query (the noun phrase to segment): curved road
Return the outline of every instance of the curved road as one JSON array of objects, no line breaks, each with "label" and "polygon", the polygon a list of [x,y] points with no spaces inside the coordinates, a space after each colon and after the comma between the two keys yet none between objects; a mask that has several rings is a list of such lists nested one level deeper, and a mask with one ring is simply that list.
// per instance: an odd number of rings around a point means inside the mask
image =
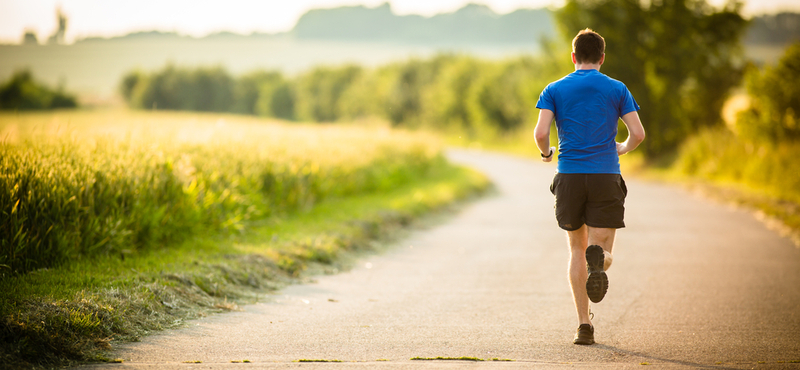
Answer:
[{"label": "curved road", "polygon": [[[287,287],[270,302],[246,306],[243,311],[192,321],[191,327],[165,332],[122,347],[117,353],[126,363],[100,367],[142,369],[331,367],[437,368],[486,367],[511,368],[639,368],[650,363],[660,368],[800,368],[800,251],[788,240],[767,229],[750,214],[707,201],[668,186],[628,179],[627,227],[618,233],[613,267],[609,271],[610,290],[602,302],[593,306],[597,345],[580,347],[570,343],[577,325],[566,275],[568,253],[563,232],[558,229],[553,216],[553,200],[548,188],[555,166],[510,156],[454,149],[448,154],[452,161],[471,166],[489,175],[499,192],[466,206],[460,213],[440,226],[414,232],[386,254],[367,257],[355,269],[338,275],[317,277],[317,283]],[[508,358],[515,362],[411,361],[412,357],[440,357]],[[295,363],[300,359],[337,359],[346,363]],[[247,358],[251,364],[230,363]]]}]

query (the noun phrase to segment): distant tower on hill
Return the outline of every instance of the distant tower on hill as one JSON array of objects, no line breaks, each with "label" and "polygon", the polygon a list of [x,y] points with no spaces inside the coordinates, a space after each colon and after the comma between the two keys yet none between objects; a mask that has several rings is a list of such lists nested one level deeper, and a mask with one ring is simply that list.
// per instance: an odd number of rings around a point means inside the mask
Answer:
[{"label": "distant tower on hill", "polygon": [[22,39],[22,44],[25,45],[38,45],[38,40],[36,35],[34,31],[32,30],[26,30],[24,35]]},{"label": "distant tower on hill", "polygon": [[67,24],[67,18],[63,13],[60,8],[57,11],[57,16],[58,28],[54,34],[50,36],[48,40],[48,44],[65,44],[65,36]]}]

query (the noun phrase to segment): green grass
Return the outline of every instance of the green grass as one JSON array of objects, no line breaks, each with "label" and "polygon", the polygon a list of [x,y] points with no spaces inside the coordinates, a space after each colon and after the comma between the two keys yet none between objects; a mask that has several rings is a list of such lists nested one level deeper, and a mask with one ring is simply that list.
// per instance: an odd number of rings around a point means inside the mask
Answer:
[{"label": "green grass", "polygon": [[800,163],[797,159],[800,154],[800,143],[791,141],[778,143],[759,142],[744,139],[724,127],[705,130],[690,138],[682,147],[673,168],[680,173],[694,176],[723,184],[740,184],[752,190],[777,199],[783,199],[800,204]]},{"label": "green grass", "polygon": [[118,341],[135,340],[151,332],[181,325],[185,320],[239,308],[237,304],[254,302],[268,292],[293,282],[306,271],[345,270],[350,260],[361,252],[376,250],[377,242],[402,230],[424,214],[478,193],[489,185],[484,177],[471,171],[442,164],[428,177],[391,191],[331,200],[312,209],[289,217],[266,220],[250,227],[250,233],[231,236],[212,233],[196,236],[176,246],[116,256],[99,256],[54,268],[40,270],[0,280],[0,336],[0,361],[24,367],[31,364],[54,366],[76,361],[96,360],[109,361],[104,354]]},{"label": "green grass", "polygon": [[435,361],[439,360],[450,361],[471,361],[476,362],[485,361],[484,359],[473,357],[468,357],[464,356],[460,357],[443,357],[440,356],[436,357],[414,357],[409,360],[428,361]]}]

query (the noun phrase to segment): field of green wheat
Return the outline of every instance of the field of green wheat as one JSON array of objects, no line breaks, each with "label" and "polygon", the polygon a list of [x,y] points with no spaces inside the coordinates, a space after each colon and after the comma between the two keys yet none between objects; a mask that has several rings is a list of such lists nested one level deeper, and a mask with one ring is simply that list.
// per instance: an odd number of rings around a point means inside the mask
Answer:
[{"label": "field of green wheat", "polygon": [[237,116],[119,111],[64,111],[55,113],[3,113],[0,117],[0,266],[2,273],[21,272],[56,265],[84,256],[133,253],[177,241],[192,233],[214,231],[229,233],[243,232],[251,221],[308,209],[326,199],[393,189],[421,176],[436,162],[441,160],[439,142],[430,136],[389,129],[383,126],[326,126],[279,123]]},{"label": "field of green wheat", "polygon": [[329,125],[290,123],[243,116],[201,113],[114,110],[0,113],[0,364],[23,368],[66,366],[81,361],[107,361],[106,352],[119,341],[135,340],[156,330],[180,326],[185,320],[234,309],[241,303],[251,303],[314,269],[333,272],[347,267],[348,260],[380,248],[380,243],[426,214],[487,189],[488,180],[476,172],[447,164],[441,153],[441,144],[435,136],[396,129],[374,122]]}]

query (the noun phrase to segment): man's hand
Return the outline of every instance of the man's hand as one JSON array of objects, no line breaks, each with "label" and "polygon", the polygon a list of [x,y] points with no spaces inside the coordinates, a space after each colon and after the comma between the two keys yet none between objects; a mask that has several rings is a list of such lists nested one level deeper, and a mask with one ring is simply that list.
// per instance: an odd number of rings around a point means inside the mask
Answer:
[{"label": "man's hand", "polygon": [[621,156],[627,153],[626,146],[622,143],[616,142],[616,149],[619,156]]},{"label": "man's hand", "polygon": [[541,158],[543,162],[551,162],[554,157],[556,147],[551,147],[550,146],[549,151],[550,149],[549,156],[546,157],[544,156]]}]

